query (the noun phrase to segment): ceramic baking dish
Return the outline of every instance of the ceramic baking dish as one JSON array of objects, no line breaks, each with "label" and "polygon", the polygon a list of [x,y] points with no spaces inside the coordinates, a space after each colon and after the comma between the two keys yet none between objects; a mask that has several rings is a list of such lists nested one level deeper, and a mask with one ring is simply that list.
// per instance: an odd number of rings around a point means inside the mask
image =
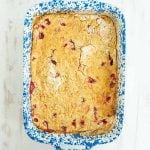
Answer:
[{"label": "ceramic baking dish", "polygon": [[[125,21],[124,16],[118,8],[112,6],[105,3],[97,2],[96,0],[80,1],[81,2],[76,1],[72,1],[66,2],[62,0],[53,0],[49,2],[45,2],[35,5],[33,8],[29,9],[26,15],[24,23],[24,28],[23,49],[24,47],[23,56],[23,72],[24,76],[23,81],[23,111],[25,131],[32,139],[36,141],[53,145],[57,150],[62,149],[90,149],[94,146],[98,144],[102,144],[106,143],[111,142],[119,136],[123,126],[124,107],[125,85],[125,47],[126,43],[125,38]],[[107,14],[113,18],[117,22],[118,48],[117,46],[118,66],[119,86],[118,88],[117,99],[116,122],[113,129],[109,133],[100,135],[92,136],[83,136],[76,134],[61,134],[47,133],[40,130],[33,124],[31,114],[31,109],[30,98],[29,87],[31,79],[30,70],[30,55],[32,43],[32,22],[35,16],[38,16],[50,13],[71,12],[88,12],[86,11],[98,14],[103,13]]]}]

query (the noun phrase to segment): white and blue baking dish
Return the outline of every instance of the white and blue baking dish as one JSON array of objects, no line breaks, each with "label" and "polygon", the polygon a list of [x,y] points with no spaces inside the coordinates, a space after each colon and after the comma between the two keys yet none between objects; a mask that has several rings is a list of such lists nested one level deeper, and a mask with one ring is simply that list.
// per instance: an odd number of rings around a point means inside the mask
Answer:
[{"label": "white and blue baking dish", "polygon": [[[76,1],[72,1],[66,2],[62,0],[52,0],[49,2],[44,2],[36,5],[28,11],[25,17],[24,25],[24,29],[23,48],[24,48],[23,55],[23,71],[24,75],[23,82],[23,110],[24,122],[25,130],[29,137],[34,140],[40,142],[53,145],[56,150],[61,150],[64,145],[70,145],[74,150],[76,146],[80,146],[79,150],[80,149],[85,149],[87,150],[98,144],[103,144],[114,141],[120,134],[123,126],[124,107],[125,87],[125,49],[126,44],[125,37],[125,21],[124,16],[119,9],[108,4],[99,2],[95,0],[80,1],[80,2]],[[32,43],[32,22],[35,16],[43,15],[49,13],[56,13],[61,12],[81,12],[88,11],[96,13],[106,13],[112,16],[118,23],[118,45],[119,45],[117,49],[118,61],[119,89],[118,87],[117,99],[116,122],[113,129],[109,133],[100,135],[92,136],[83,136],[76,134],[61,134],[47,133],[40,130],[33,124],[31,116],[31,109],[30,98],[29,87],[31,78],[30,71],[30,55]]]}]

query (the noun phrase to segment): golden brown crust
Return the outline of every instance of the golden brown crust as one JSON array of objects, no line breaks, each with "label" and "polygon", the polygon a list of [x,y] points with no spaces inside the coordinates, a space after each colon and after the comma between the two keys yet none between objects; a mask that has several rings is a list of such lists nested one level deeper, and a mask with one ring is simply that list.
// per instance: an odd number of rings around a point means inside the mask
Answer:
[{"label": "golden brown crust", "polygon": [[115,25],[111,18],[103,14],[98,15],[65,13],[60,14],[50,14],[39,17],[36,18],[33,23],[33,38],[31,56],[31,69],[32,81],[30,87],[32,110],[32,117],[33,121],[38,128],[47,132],[66,133],[73,133],[88,134],[92,135],[105,133],[110,131],[113,126],[115,119],[116,103],[117,81],[118,80],[117,73],[117,58],[116,54],[117,34]]}]

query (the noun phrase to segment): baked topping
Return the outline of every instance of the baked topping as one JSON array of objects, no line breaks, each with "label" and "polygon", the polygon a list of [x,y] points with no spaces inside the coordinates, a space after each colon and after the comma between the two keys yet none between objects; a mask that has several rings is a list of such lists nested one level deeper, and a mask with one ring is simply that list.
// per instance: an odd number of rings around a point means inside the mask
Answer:
[{"label": "baked topping", "polygon": [[95,32],[94,27],[93,27],[90,25],[88,25],[87,27],[87,31],[90,35],[91,34]]},{"label": "baked topping", "polygon": [[81,54],[81,60],[84,60],[85,59],[93,53],[94,47],[93,45],[87,45],[89,46],[85,46],[81,48],[82,53]]},{"label": "baked topping", "polygon": [[34,25],[34,29],[36,29],[36,31],[39,27],[39,25]]},{"label": "baked topping", "polygon": [[38,128],[46,132],[64,133],[66,134],[75,133],[83,134],[90,133],[99,134],[108,132],[113,125],[113,121],[115,117],[115,110],[117,87],[118,83],[117,66],[116,42],[117,38],[116,29],[115,25],[110,17],[100,14],[76,14],[72,13],[51,13],[46,15],[38,16],[33,22],[33,38],[30,62],[31,66],[31,82],[29,91],[31,95],[30,97],[32,106],[31,109],[32,120]]},{"label": "baked topping", "polygon": [[57,91],[62,84],[62,80],[60,76],[60,73],[57,72],[55,67],[55,63],[53,62],[54,63],[50,64],[49,74],[48,79],[53,86],[55,92],[56,91]]}]

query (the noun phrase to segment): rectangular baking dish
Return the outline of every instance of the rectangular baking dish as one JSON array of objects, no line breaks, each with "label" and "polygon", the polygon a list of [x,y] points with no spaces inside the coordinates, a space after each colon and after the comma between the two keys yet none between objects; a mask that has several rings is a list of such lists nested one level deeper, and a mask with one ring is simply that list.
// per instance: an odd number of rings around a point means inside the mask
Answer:
[{"label": "rectangular baking dish", "polygon": [[[126,47],[125,32],[125,21],[124,16],[119,9],[108,4],[99,2],[95,0],[81,1],[80,2],[76,1],[72,1],[66,2],[62,0],[53,0],[49,2],[45,2],[35,5],[33,8],[29,9],[25,17],[24,25],[24,29],[23,48],[24,48],[23,55],[23,72],[24,76],[23,81],[23,110],[24,124],[25,130],[29,137],[34,140],[40,142],[53,145],[57,150],[64,149],[64,146],[69,145],[71,149],[90,149],[94,146],[98,144],[103,144],[111,142],[119,136],[121,132],[123,125],[124,108],[125,86],[125,51]],[[83,136],[76,134],[60,134],[48,133],[41,131],[33,124],[31,116],[31,110],[30,97],[29,88],[31,79],[30,70],[30,55],[32,43],[32,22],[35,16],[38,16],[50,13],[69,12],[88,12],[86,11],[94,13],[103,13],[107,14],[113,18],[117,23],[118,47],[117,45],[118,67],[118,76],[119,80],[118,83],[119,87],[118,88],[117,99],[116,122],[113,129],[109,133],[100,135],[92,136]],[[80,146],[78,148],[75,146]],[[70,148],[65,148],[68,149]]]}]

